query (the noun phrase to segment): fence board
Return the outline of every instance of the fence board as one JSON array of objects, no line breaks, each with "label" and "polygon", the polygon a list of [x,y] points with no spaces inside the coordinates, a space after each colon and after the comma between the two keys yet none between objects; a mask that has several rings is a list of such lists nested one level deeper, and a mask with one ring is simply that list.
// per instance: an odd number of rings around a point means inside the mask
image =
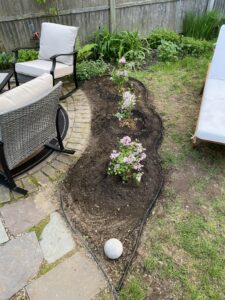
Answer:
[{"label": "fence board", "polygon": [[225,13],[225,1],[223,0],[215,0],[214,7],[214,9],[218,10],[224,13]]},{"label": "fence board", "polygon": [[[19,46],[32,45],[31,37],[32,33],[30,22],[32,23],[35,30],[40,31],[41,23],[44,21],[55,22],[67,25],[80,26],[79,37],[82,42],[87,41],[91,33],[95,31],[100,27],[106,26],[109,27],[110,21],[109,0],[57,0],[58,16],[49,16],[48,8],[54,6],[54,0],[48,0],[48,7],[36,3],[35,0],[0,0],[0,49],[9,50]],[[182,20],[186,12],[191,10],[200,11],[206,11],[208,0],[120,0],[116,0],[116,26],[117,30],[137,30],[143,35],[147,35],[154,27],[167,27],[178,31],[182,31]],[[217,6],[222,0],[216,0]]]}]

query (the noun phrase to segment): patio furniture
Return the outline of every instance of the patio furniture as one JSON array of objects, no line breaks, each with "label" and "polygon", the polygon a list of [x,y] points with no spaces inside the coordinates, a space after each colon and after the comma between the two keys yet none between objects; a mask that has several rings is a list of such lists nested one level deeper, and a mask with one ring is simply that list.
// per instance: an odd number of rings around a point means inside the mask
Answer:
[{"label": "patio furniture", "polygon": [[75,86],[69,93],[61,98],[62,99],[67,97],[74,92],[78,85],[77,81],[76,72],[76,63],[77,51],[75,51],[75,44],[78,31],[78,27],[69,26],[51,23],[42,23],[38,59],[32,61],[22,62],[18,62],[19,49],[32,49],[28,47],[14,49],[15,57],[14,68],[16,84],[18,87],[20,78],[28,80],[41,75],[47,73],[51,74],[53,78],[53,84],[56,84],[57,80],[69,75],[73,75],[73,78]]},{"label": "patio furniture", "polygon": [[6,85],[8,85],[8,89],[10,89],[10,80],[14,73],[12,70],[8,70],[10,71],[0,72],[0,93],[1,93]]},{"label": "patio furniture", "polygon": [[[9,189],[25,195],[28,191],[16,186],[12,173],[13,169],[42,147],[46,146],[51,148],[56,151],[73,154],[74,150],[69,150],[64,148],[59,129],[58,116],[59,118],[59,98],[61,91],[61,81],[53,87],[52,75],[45,74],[0,95],[0,162],[2,171],[0,178],[1,183],[8,187]],[[58,144],[52,145],[47,143],[57,136]]]},{"label": "patio furniture", "polygon": [[196,145],[197,140],[201,140],[209,142],[225,144],[225,24],[221,28],[217,42],[211,65],[210,65],[204,89],[200,111],[196,130],[193,139],[193,145]]}]

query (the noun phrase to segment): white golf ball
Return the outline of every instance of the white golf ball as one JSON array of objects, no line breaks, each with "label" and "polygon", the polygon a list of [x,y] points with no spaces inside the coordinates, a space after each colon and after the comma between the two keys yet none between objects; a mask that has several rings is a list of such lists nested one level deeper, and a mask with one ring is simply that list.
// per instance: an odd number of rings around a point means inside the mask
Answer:
[{"label": "white golf ball", "polygon": [[118,259],[122,254],[123,250],[123,246],[121,242],[117,239],[114,238],[107,240],[104,246],[104,252],[107,257],[111,259]]}]

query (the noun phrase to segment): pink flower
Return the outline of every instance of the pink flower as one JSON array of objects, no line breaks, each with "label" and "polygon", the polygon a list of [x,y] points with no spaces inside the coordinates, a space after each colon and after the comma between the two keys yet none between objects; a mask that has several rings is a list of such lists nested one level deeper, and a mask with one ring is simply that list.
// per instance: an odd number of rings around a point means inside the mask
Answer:
[{"label": "pink flower", "polygon": [[118,152],[115,150],[114,149],[110,156],[110,159],[115,159],[120,155],[119,152]]},{"label": "pink flower", "polygon": [[126,77],[128,77],[128,74],[126,70],[117,70],[116,73],[117,76]]},{"label": "pink flower", "polygon": [[122,64],[126,64],[126,60],[124,56],[123,57],[119,59],[119,63]]},{"label": "pink flower", "polygon": [[140,171],[143,167],[143,165],[139,163],[135,165],[132,167],[136,170]]},{"label": "pink flower", "polygon": [[129,146],[131,142],[131,138],[128,136],[123,137],[120,141],[120,143],[126,146]]},{"label": "pink flower", "polygon": [[129,164],[131,164],[136,160],[134,156],[131,155],[127,157],[124,157],[123,162]]},{"label": "pink flower", "polygon": [[127,91],[123,93],[123,100],[122,107],[120,108],[125,109],[132,108],[136,103],[136,99],[135,95],[130,92],[131,91]]},{"label": "pink flower", "polygon": [[146,158],[146,154],[144,153],[142,153],[140,159],[140,161],[145,159]]}]

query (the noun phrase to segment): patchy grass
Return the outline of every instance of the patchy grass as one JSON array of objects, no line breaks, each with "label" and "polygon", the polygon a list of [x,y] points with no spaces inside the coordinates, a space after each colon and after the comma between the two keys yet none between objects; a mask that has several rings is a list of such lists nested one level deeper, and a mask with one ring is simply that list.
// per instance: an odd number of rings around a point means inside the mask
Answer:
[{"label": "patchy grass", "polygon": [[28,228],[28,232],[30,232],[34,231],[36,234],[38,240],[41,240],[41,235],[45,227],[49,222],[50,220],[50,216],[47,217],[41,221],[36,225],[32,226],[29,230]]},{"label": "patchy grass", "polygon": [[161,149],[161,156],[165,173],[165,185],[164,190],[146,226],[139,250],[139,256],[135,263],[125,286],[121,293],[121,299],[158,299],[163,300],[167,299],[204,300],[210,299],[219,300],[225,299],[225,184],[225,146],[202,143],[193,151],[191,140],[195,130],[201,99],[200,92],[206,76],[210,57],[204,57],[196,59],[188,57],[181,61],[169,64],[158,64],[144,71],[130,74],[144,82],[154,96],[154,105],[164,121],[164,138]]},{"label": "patchy grass", "polygon": [[123,300],[128,300],[126,299],[133,300],[140,300],[144,299],[145,294],[142,286],[140,282],[141,281],[134,277],[133,277],[131,278],[130,278],[126,286],[122,291],[120,294],[120,299]]}]

